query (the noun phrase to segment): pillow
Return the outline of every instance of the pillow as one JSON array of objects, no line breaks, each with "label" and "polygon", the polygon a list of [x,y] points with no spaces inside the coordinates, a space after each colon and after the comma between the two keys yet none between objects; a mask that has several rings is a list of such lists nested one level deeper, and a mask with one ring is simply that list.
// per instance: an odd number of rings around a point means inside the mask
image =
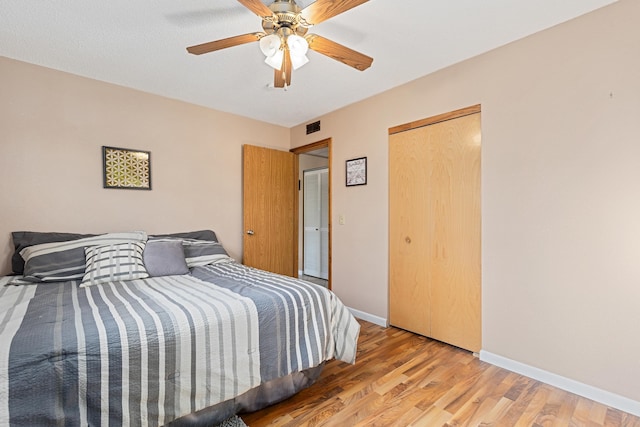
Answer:
[{"label": "pillow", "polygon": [[144,265],[150,277],[173,275],[181,275],[190,273],[186,261],[183,246],[181,240],[149,240],[146,245],[143,254]]},{"label": "pillow", "polygon": [[153,235],[148,238],[170,238],[185,239],[200,240],[218,242],[217,236],[214,231],[210,230],[200,230],[197,231],[177,233],[158,235]]},{"label": "pillow", "polygon": [[212,241],[203,241],[197,240],[185,239],[182,241],[186,262],[189,267],[202,266],[229,258],[228,254],[220,243]]},{"label": "pillow", "polygon": [[69,241],[61,242],[45,243],[37,245],[29,246],[21,250],[20,254],[25,261],[23,281],[32,282],[50,282],[82,279],[85,272],[85,247],[128,242],[144,242],[146,238],[146,232],[132,232],[128,233],[111,233]]},{"label": "pillow", "polygon": [[132,241],[130,242],[110,244],[98,246],[85,247],[86,259],[86,271],[79,287],[85,287],[97,284],[122,280],[131,280],[145,278],[149,277],[143,262],[143,253],[145,246],[145,242],[141,241]]},{"label": "pillow", "polygon": [[24,266],[25,262],[20,253],[25,247],[46,243],[61,242],[75,240],[83,238],[96,236],[93,234],[82,234],[68,233],[46,232],[20,231],[11,232],[15,250],[12,259],[12,271],[16,274],[22,274],[24,271]]}]

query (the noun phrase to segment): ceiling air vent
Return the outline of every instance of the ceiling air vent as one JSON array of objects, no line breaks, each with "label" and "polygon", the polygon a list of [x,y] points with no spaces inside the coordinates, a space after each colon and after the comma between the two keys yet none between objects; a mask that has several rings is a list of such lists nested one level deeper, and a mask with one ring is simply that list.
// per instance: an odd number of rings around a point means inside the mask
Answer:
[{"label": "ceiling air vent", "polygon": [[320,131],[320,121],[315,122],[310,124],[307,124],[306,129],[306,133],[307,135]]}]

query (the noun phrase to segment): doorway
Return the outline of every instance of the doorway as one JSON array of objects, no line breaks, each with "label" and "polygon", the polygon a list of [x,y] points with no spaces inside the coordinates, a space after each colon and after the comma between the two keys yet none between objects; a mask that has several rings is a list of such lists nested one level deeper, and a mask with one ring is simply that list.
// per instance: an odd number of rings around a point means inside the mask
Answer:
[{"label": "doorway", "polygon": [[[303,206],[302,218],[303,228],[303,275],[324,280],[328,280],[328,167],[303,170],[302,192]],[[308,155],[300,155],[301,166],[303,162],[302,157]]]},{"label": "doorway", "polygon": [[[298,183],[299,197],[298,244],[299,276],[303,279],[331,288],[331,196],[331,138],[323,140],[290,150],[290,151],[298,156],[299,184]],[[316,236],[322,242],[324,229],[325,249],[312,243],[314,238],[313,233],[305,233],[305,171],[310,172],[318,171],[323,169],[326,171],[324,177],[324,190],[321,182],[312,192],[325,199],[324,208],[322,208],[318,232]],[[314,271],[305,271],[305,258],[309,260],[314,259],[319,260],[319,268]],[[315,175],[322,182],[322,174]],[[312,185],[313,177],[307,185]],[[309,173],[310,178],[315,174]],[[327,192],[323,197],[322,192]],[[320,254],[320,259],[316,258]],[[325,267],[320,266],[324,263]],[[319,273],[316,277],[315,273]]]}]

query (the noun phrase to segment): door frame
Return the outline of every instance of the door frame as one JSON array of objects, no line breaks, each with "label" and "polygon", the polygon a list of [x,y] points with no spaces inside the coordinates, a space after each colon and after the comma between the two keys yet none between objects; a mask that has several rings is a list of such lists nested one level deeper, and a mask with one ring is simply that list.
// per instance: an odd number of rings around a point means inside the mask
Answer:
[{"label": "door frame", "polygon": [[[290,151],[297,156],[301,154],[305,154],[309,152],[324,148],[328,148],[328,162],[327,166],[328,170],[328,248],[328,289],[332,289],[332,172],[332,138],[328,138],[299,147],[291,149]],[[297,226],[295,230],[295,239],[297,243],[299,239],[299,226]],[[299,190],[296,193],[296,209],[299,203]],[[297,248],[296,250],[296,260],[297,258]]]}]

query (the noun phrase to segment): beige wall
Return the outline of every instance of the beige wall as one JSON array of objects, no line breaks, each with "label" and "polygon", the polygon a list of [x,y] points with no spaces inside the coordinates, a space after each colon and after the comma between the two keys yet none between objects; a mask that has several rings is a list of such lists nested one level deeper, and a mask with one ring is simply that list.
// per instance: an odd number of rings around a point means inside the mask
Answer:
[{"label": "beige wall", "polygon": [[[0,57],[0,261],[0,273],[9,272],[10,232],[16,230],[95,232],[140,229],[153,233],[207,228],[214,229],[231,255],[238,258],[242,251],[241,146],[246,143],[288,149],[290,140],[288,129],[236,116]],[[102,145],[151,150],[153,191],[102,189]]]},{"label": "beige wall", "polygon": [[[640,1],[622,0],[616,4],[322,117],[322,133],[306,137],[304,125],[291,129],[294,148],[322,138],[333,137],[333,263],[333,288],[348,306],[386,319],[388,307],[388,127],[473,105],[482,103],[483,291],[483,350],[640,402],[640,338],[640,143],[638,124],[640,113],[640,25]],[[368,156],[368,185],[344,188],[344,160],[361,156]],[[346,225],[337,225],[338,214],[345,214]]]}]

